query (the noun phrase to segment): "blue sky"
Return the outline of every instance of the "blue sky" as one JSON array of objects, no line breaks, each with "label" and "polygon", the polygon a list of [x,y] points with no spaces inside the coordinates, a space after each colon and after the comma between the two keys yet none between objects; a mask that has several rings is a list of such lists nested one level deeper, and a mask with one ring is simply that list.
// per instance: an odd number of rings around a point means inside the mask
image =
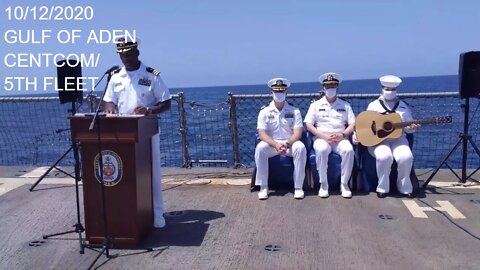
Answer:
[{"label": "blue sky", "polygon": [[[330,71],[339,72],[345,80],[375,78],[384,74],[395,74],[403,77],[414,76],[457,74],[459,54],[466,51],[480,50],[479,12],[480,1],[443,1],[425,0],[385,1],[285,1],[281,0],[269,1],[194,1],[190,0],[176,1],[49,1],[19,0],[15,1],[2,1],[0,21],[2,40],[0,51],[2,62],[0,77],[3,86],[6,77],[57,76],[55,67],[9,68],[5,67],[5,55],[12,53],[93,53],[101,55],[98,67],[83,68],[83,76],[99,76],[112,65],[121,64],[112,44],[86,44],[87,33],[91,30],[135,30],[141,41],[141,58],[144,63],[160,70],[165,81],[171,87],[183,87],[262,84],[277,76],[287,77],[293,82],[314,82],[320,74]],[[6,9],[10,6],[38,7],[51,5],[93,7],[95,17],[90,21],[8,21]],[[61,30],[82,30],[82,39],[74,44],[62,45],[53,37],[44,44],[7,44],[5,34],[9,30],[36,31],[37,37],[44,29],[50,29],[55,33]],[[2,86],[0,95],[6,93]]]}]

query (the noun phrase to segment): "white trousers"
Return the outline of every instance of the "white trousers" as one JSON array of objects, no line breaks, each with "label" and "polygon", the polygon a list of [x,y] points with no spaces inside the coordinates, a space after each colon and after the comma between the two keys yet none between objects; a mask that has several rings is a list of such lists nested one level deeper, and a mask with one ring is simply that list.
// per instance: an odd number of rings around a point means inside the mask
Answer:
[{"label": "white trousers", "polygon": [[[255,160],[257,169],[256,174],[256,180],[255,184],[262,186],[268,186],[268,172],[269,168],[268,159],[271,157],[278,155],[278,154],[274,147],[272,147],[265,142],[263,140],[257,144],[255,151]],[[301,141],[297,141],[290,146],[285,155],[293,157],[294,167],[294,187],[298,189],[302,188],[305,177],[306,153],[306,147]],[[286,140],[274,140],[280,142],[286,142]]]},{"label": "white trousers", "polygon": [[354,161],[354,152],[353,147],[349,141],[345,139],[337,143],[330,144],[326,141],[322,139],[317,138],[314,142],[313,147],[315,151],[316,157],[316,164],[319,176],[320,184],[328,184],[327,172],[328,166],[328,156],[332,151],[340,155],[342,160],[341,163],[341,184],[347,184],[350,179],[353,167]]},{"label": "white trousers", "polygon": [[163,204],[163,200],[161,180],[161,172],[160,167],[161,169],[160,152],[160,137],[159,133],[158,133],[151,137],[152,151],[152,184],[153,202],[154,220],[158,219],[163,217],[164,209]]},{"label": "white trousers", "polygon": [[410,173],[413,165],[413,155],[409,146],[408,141],[405,136],[403,136],[397,139],[388,139],[376,146],[368,148],[369,153],[376,158],[376,166],[378,179],[379,179],[376,192],[388,193],[390,186],[390,180],[389,178],[393,161],[394,158],[396,160],[398,176],[397,181],[397,188],[399,192],[403,194],[412,193],[413,189],[410,177]]}]

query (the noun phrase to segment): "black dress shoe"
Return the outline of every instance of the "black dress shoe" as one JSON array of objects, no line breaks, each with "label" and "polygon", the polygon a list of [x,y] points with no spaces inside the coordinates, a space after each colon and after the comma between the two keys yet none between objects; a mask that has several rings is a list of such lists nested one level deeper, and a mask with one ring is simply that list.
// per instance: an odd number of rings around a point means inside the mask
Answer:
[{"label": "black dress shoe", "polygon": [[380,198],[385,198],[387,195],[387,193],[377,192],[377,197]]},{"label": "black dress shoe", "polygon": [[415,198],[415,194],[413,193],[408,193],[404,195],[408,198]]}]

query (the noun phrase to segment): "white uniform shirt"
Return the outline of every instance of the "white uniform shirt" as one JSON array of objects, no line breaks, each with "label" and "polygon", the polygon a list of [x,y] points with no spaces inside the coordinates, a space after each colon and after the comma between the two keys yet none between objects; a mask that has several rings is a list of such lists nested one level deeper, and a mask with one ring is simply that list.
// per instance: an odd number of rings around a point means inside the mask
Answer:
[{"label": "white uniform shirt", "polygon": [[259,112],[257,124],[257,129],[264,129],[271,138],[275,140],[286,140],[293,135],[294,128],[303,128],[302,116],[299,109],[285,102],[284,106],[280,112],[277,108],[272,100],[268,106],[264,108]]},{"label": "white uniform shirt", "polygon": [[314,102],[310,105],[309,109],[305,118],[305,123],[309,123],[314,125],[318,131],[326,133],[331,133],[342,132],[345,130],[346,126],[355,123],[355,116],[351,107],[349,103],[337,97],[334,103],[330,104],[327,100],[326,97],[322,97],[321,99]]},{"label": "white uniform shirt", "polygon": [[[381,104],[380,101],[381,100],[383,101],[385,106],[387,109],[392,110],[395,106],[397,102],[398,101],[389,102],[385,101],[384,97],[380,96],[379,98],[373,101],[368,105],[367,110],[368,111],[374,111],[380,113],[385,113],[386,111]],[[402,120],[402,122],[412,121],[413,119],[411,111],[409,106],[404,102],[400,100],[399,103],[398,107],[395,109],[395,113],[399,114]],[[407,127],[403,129],[405,132],[410,133],[413,131]]]},{"label": "white uniform shirt", "polygon": [[139,106],[148,107],[170,99],[170,93],[168,88],[159,75],[156,76],[150,72],[147,71],[147,67],[142,63],[137,71],[126,71],[125,67],[122,67],[120,71],[112,76],[107,87],[104,99],[103,100],[107,102],[111,102],[117,105],[119,114],[134,114],[134,109]]}]

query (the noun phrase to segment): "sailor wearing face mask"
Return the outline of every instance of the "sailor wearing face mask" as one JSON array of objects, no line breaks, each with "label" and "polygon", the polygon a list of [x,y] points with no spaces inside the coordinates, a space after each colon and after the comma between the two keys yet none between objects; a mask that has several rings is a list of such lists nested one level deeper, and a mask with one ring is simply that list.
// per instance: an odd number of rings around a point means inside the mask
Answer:
[{"label": "sailor wearing face mask", "polygon": [[271,89],[273,101],[259,112],[257,124],[258,134],[261,140],[257,145],[255,151],[255,160],[257,168],[255,184],[260,186],[259,199],[263,200],[268,198],[268,158],[278,155],[285,155],[292,156],[294,161],[294,199],[304,199],[303,182],[305,177],[306,153],[306,149],[304,145],[300,140],[303,130],[302,116],[299,110],[286,102],[286,97],[287,89],[290,85],[290,80],[283,78],[274,78],[267,83]]},{"label": "sailor wearing face mask", "polygon": [[[407,140],[404,133],[399,139],[387,139],[378,145],[367,148],[371,155],[376,158],[376,166],[378,179],[377,194],[378,198],[384,198],[389,191],[389,177],[393,160],[397,162],[398,173],[397,184],[398,191],[408,197],[413,198],[413,189],[410,177],[410,173],[413,163],[413,156]],[[367,106],[367,111],[373,111],[384,114],[393,113],[399,114],[403,122],[409,121],[413,120],[411,111],[408,105],[397,98],[397,87],[403,82],[399,77],[391,75],[387,75],[379,78],[382,88],[382,95]],[[412,124],[404,128],[405,133],[413,133],[419,125],[417,124]]]},{"label": "sailor wearing face mask", "polygon": [[313,147],[316,155],[316,162],[321,186],[318,195],[323,198],[329,197],[329,187],[327,178],[328,156],[332,151],[339,154],[342,158],[341,167],[341,195],[345,198],[351,198],[352,194],[348,186],[354,162],[354,151],[350,142],[347,138],[354,131],[355,117],[353,111],[349,103],[341,99],[337,98],[338,87],[341,81],[340,75],[335,73],[325,73],[318,78],[323,85],[323,91],[325,96],[311,104],[304,121],[308,130],[315,136]]}]

